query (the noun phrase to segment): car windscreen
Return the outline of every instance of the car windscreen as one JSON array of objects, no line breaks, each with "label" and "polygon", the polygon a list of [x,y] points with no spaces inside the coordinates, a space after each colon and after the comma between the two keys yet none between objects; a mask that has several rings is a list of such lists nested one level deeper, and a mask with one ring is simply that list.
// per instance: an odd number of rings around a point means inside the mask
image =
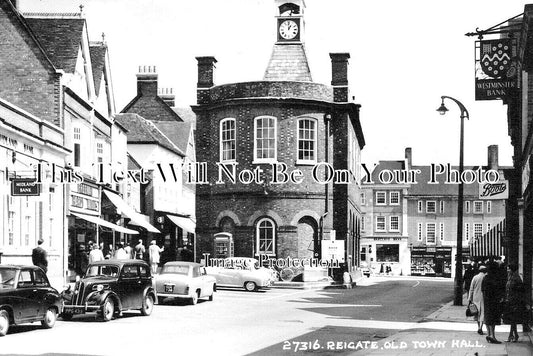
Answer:
[{"label": "car windscreen", "polygon": [[10,289],[14,288],[15,282],[16,270],[14,269],[0,269],[0,288],[5,289]]},{"label": "car windscreen", "polygon": [[113,277],[117,277],[119,271],[118,266],[110,265],[92,265],[94,266],[89,266],[85,275],[85,277],[104,276]]},{"label": "car windscreen", "polygon": [[161,273],[165,274],[166,273],[180,274],[184,275],[188,275],[189,270],[189,266],[181,265],[172,265],[168,266],[164,266],[161,272]]}]

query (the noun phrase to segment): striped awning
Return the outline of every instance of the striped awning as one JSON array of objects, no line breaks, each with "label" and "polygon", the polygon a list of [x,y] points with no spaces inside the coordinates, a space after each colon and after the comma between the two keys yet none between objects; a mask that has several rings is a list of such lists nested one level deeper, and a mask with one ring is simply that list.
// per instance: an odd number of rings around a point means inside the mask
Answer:
[{"label": "striped awning", "polygon": [[502,244],[502,239],[506,232],[506,223],[505,219],[493,227],[486,233],[477,239],[473,239],[472,243],[470,245],[470,255],[473,257],[479,257],[500,256],[504,255],[504,250]]}]

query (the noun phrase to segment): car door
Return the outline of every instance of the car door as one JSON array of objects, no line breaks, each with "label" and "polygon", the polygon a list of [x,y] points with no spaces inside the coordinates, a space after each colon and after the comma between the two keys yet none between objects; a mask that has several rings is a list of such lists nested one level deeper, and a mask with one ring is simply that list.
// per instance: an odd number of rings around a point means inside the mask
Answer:
[{"label": "car door", "polygon": [[39,269],[33,270],[34,291],[34,295],[39,306],[39,311],[38,318],[43,318],[48,308],[53,302],[53,300],[50,300],[50,295],[49,295],[51,287],[50,286],[47,278],[43,271]]},{"label": "car door", "polygon": [[17,307],[15,310],[16,317],[22,321],[32,320],[38,316],[40,311],[40,305],[37,293],[37,289],[34,287],[32,272],[30,269],[20,269],[17,285]]},{"label": "car door", "polygon": [[141,282],[138,267],[138,265],[134,264],[125,264],[122,268],[118,283],[118,289],[123,309],[132,309],[138,307],[138,300],[142,300]]},{"label": "car door", "polygon": [[213,291],[213,288],[212,277],[207,275],[207,273],[205,267],[200,267],[199,270],[200,276],[197,278],[200,282],[202,293],[205,296],[211,295]]},{"label": "car door", "polygon": [[[152,278],[149,267],[145,265],[139,265],[141,284],[140,282],[141,297],[143,296],[142,294],[146,288],[151,287],[152,287]],[[142,306],[142,299],[140,302]]]}]

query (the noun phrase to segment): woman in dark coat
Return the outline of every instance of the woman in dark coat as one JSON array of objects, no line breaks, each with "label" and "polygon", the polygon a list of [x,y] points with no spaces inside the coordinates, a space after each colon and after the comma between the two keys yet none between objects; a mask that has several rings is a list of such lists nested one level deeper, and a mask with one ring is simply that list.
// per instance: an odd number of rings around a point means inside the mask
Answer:
[{"label": "woman in dark coat", "polygon": [[498,275],[498,265],[493,262],[488,264],[488,272],[482,283],[482,289],[485,309],[484,312],[485,322],[488,332],[487,341],[491,343],[499,344],[502,343],[495,338],[495,326],[501,324],[501,316],[502,312],[501,307],[505,292],[505,287],[501,282]]},{"label": "woman in dark coat", "polygon": [[521,279],[518,273],[518,267],[515,263],[508,266],[508,275],[505,293],[505,300],[503,314],[503,322],[510,325],[510,330],[507,342],[517,342],[518,338],[517,328],[517,324],[523,323],[525,312],[526,314],[524,299],[524,287]]}]

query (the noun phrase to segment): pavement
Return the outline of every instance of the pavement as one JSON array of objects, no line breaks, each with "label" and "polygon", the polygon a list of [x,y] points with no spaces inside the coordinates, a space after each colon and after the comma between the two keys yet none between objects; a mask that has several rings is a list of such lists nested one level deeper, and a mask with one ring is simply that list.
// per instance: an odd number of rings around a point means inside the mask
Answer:
[{"label": "pavement", "polygon": [[[467,301],[465,293],[463,306],[454,306],[452,302],[447,303],[415,325],[380,341],[372,347],[362,347],[353,355],[385,355],[389,356],[393,355],[456,356],[501,356],[505,355],[516,356],[533,356],[533,332],[522,332],[522,326],[518,325],[519,335],[519,342],[506,342],[509,331],[509,325],[501,325],[496,327],[496,337],[502,344],[491,344],[486,341],[486,326],[482,327],[485,335],[477,335],[477,325],[473,318],[465,316]],[[365,281],[360,279],[359,284],[365,285]]]}]

